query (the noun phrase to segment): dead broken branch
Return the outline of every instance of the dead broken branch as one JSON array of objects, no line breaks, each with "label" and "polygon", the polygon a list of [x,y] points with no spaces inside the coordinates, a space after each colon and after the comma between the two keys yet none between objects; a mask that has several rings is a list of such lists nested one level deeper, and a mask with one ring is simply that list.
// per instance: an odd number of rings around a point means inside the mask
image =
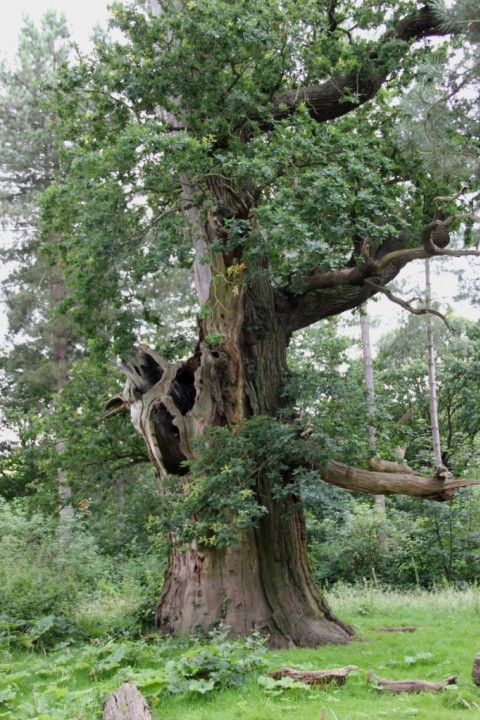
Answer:
[{"label": "dead broken branch", "polygon": [[327,467],[317,466],[323,480],[328,483],[351,490],[372,494],[400,494],[440,501],[446,501],[453,498],[457,488],[478,485],[480,481],[456,480],[444,480],[437,474],[431,477],[425,477],[408,472],[375,472],[351,467],[332,460]]},{"label": "dead broken branch", "polygon": [[409,466],[407,464],[393,461],[382,460],[378,458],[370,458],[368,465],[368,470],[385,473],[403,473],[414,474],[413,469]]},{"label": "dead broken branch", "polygon": [[419,693],[422,692],[439,692],[449,685],[456,684],[457,680],[457,676],[452,676],[440,682],[436,683],[420,680],[403,680],[397,681],[385,679],[378,677],[371,669],[368,674],[368,684],[376,686],[394,693],[407,692]]},{"label": "dead broken branch", "polygon": [[345,684],[347,676],[352,670],[358,670],[358,667],[354,665],[349,665],[339,669],[329,669],[314,671],[301,671],[286,667],[269,673],[269,676],[273,679],[278,680],[285,677],[314,686],[322,686],[331,683],[341,685]]}]

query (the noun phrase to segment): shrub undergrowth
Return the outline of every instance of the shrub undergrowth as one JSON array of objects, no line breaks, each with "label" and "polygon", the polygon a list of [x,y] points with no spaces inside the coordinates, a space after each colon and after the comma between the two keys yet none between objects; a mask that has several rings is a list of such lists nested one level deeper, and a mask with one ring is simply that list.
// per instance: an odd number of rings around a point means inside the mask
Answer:
[{"label": "shrub undergrowth", "polygon": [[[324,707],[326,720],[382,720],[389,717],[444,720],[477,718],[480,707],[480,690],[471,683],[470,674],[480,629],[480,591],[475,585],[462,592],[450,587],[401,593],[368,584],[356,587],[339,585],[329,591],[329,600],[334,610],[357,628],[357,637],[350,645],[266,652],[263,638],[254,635],[244,640],[230,639],[222,628],[203,638],[164,639],[151,634],[140,640],[125,636],[98,638],[74,645],[62,642],[46,654],[13,648],[5,649],[0,667],[0,717],[15,720],[20,717],[32,720],[94,720],[101,717],[102,704],[110,692],[129,679],[139,687],[153,709],[154,720],[167,717],[171,720],[235,720],[242,718],[269,720],[273,717],[288,720],[318,720]],[[269,670],[285,666],[308,670],[340,667],[349,664],[358,665],[359,671],[351,674],[343,687],[314,688],[291,682],[271,682],[268,677]],[[438,695],[395,695],[367,685],[367,673],[370,668],[380,676],[395,679],[414,678],[437,681],[458,674],[458,682]],[[381,633],[384,626],[414,625],[417,629],[411,633]]]},{"label": "shrub undergrowth", "polygon": [[138,634],[141,629],[154,625],[154,611],[162,580],[162,562],[156,553],[111,558],[102,556],[92,536],[84,529],[81,519],[73,518],[67,522],[62,522],[38,512],[28,512],[21,502],[8,503],[0,500],[0,647],[15,644],[26,647],[48,647],[61,640],[73,641],[110,633]]}]

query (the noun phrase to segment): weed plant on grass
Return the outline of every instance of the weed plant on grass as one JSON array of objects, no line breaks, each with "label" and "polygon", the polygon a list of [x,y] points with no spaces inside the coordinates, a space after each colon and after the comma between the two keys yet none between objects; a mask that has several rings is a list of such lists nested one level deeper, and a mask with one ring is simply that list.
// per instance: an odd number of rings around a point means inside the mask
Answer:
[{"label": "weed plant on grass", "polygon": [[[329,646],[311,650],[300,649],[262,654],[254,641],[249,648],[218,637],[210,644],[191,644],[186,641],[156,641],[152,644],[125,639],[101,641],[70,647],[64,645],[47,654],[5,649],[0,670],[0,718],[47,720],[94,720],[101,717],[101,705],[107,694],[129,678],[134,680],[153,707],[155,720],[278,720],[319,720],[322,708],[326,708],[326,720],[397,719],[442,720],[478,718],[480,713],[480,689],[473,685],[470,675],[475,654],[480,651],[480,591],[474,587],[460,591],[445,587],[434,592],[401,593],[372,587],[360,588],[338,586],[329,593],[329,600],[336,613],[356,627],[358,637],[348,646]],[[345,686],[322,689],[274,688],[267,689],[257,681],[270,670],[287,665],[300,669],[337,668],[348,664],[358,665],[360,671],[350,675]],[[396,695],[366,685],[368,669],[391,679],[419,679],[437,681],[452,675],[459,675],[458,684],[438,694]],[[188,668],[194,666],[199,652],[201,656],[198,662],[213,669],[218,679],[213,688],[204,675],[189,687]],[[382,626],[416,625],[414,633],[383,633]],[[227,677],[235,678],[233,687],[227,687]],[[259,661],[249,662],[250,655]]]}]

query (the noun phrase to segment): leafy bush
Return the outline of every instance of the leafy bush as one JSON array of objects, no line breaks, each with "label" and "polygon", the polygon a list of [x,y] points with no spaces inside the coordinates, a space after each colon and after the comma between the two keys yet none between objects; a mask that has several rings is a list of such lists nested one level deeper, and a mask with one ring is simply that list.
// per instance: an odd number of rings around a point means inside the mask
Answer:
[{"label": "leafy bush", "polygon": [[0,610],[2,614],[29,620],[44,615],[69,615],[78,602],[80,593],[92,588],[104,568],[104,563],[91,537],[82,531],[81,527],[74,519],[68,527],[39,513],[27,514],[21,502],[8,503],[0,500]]},{"label": "leafy bush", "polygon": [[478,514],[480,495],[476,489],[459,491],[456,498],[448,504],[427,503],[412,499],[399,498],[389,502],[385,517],[366,501],[346,500],[344,507],[338,506],[330,516],[324,514],[325,508],[314,513],[311,497],[308,504],[307,522],[309,533],[310,557],[315,577],[318,583],[334,583],[340,581],[351,583],[370,579],[399,587],[433,587],[449,581],[458,584],[475,582],[480,574],[480,544],[477,524],[474,519]]},{"label": "leafy bush", "polygon": [[206,429],[205,435],[196,441],[196,458],[189,462],[189,476],[179,488],[178,476],[167,478],[165,485],[167,491],[164,500],[164,528],[186,542],[196,541],[203,545],[215,547],[224,547],[239,541],[239,535],[255,526],[266,511],[266,507],[259,503],[255,490],[256,483],[263,478],[273,489],[274,497],[279,500],[291,493],[298,493],[299,473],[291,472],[291,468],[299,468],[306,463],[304,448],[298,441],[297,430],[294,426],[283,424],[265,416],[258,416],[246,421],[235,435],[226,427],[210,427]]},{"label": "leafy bush", "polygon": [[110,634],[137,635],[141,632],[152,628],[155,621],[155,610],[163,583],[164,563],[157,553],[152,551],[148,553],[133,555],[127,558],[123,557],[111,558],[111,569],[99,578],[94,591],[84,596],[76,612],[76,616],[81,627],[86,634],[97,637]]},{"label": "leafy bush", "polygon": [[0,639],[29,647],[50,645],[65,637],[100,636],[111,633],[133,634],[154,624],[154,613],[163,580],[165,545],[160,541],[151,544],[151,552],[129,547],[127,556],[107,557],[101,555],[93,538],[84,528],[84,520],[73,519],[67,524],[38,512],[29,513],[21,501],[9,503],[0,500]]},{"label": "leafy bush", "polygon": [[[220,687],[235,687],[244,684],[249,673],[266,665],[264,655],[266,651],[265,645],[266,639],[261,637],[258,632],[254,632],[244,640],[233,640],[228,638],[228,627],[223,627],[208,634],[206,638],[195,640],[193,645],[182,652],[180,657],[167,660],[163,671],[158,669],[142,671],[133,675],[133,682],[150,696],[156,696],[165,691],[176,694],[181,693],[190,693],[205,694]],[[165,647],[163,642],[159,648]]]},{"label": "leafy bush", "polygon": [[29,648],[40,647],[44,648],[53,645],[66,637],[78,639],[81,635],[79,628],[73,625],[69,619],[64,616],[47,615],[31,620],[9,618],[0,614],[0,645],[14,645]]},{"label": "leafy bush", "polygon": [[309,523],[311,534],[311,558],[316,580],[321,583],[327,581],[331,583],[341,581],[355,583],[366,578],[391,583],[397,586],[418,584],[417,570],[413,554],[415,527],[406,515],[389,507],[385,517],[377,509],[362,502],[352,501],[349,508],[342,515],[335,518],[327,518],[318,523],[311,517]]}]

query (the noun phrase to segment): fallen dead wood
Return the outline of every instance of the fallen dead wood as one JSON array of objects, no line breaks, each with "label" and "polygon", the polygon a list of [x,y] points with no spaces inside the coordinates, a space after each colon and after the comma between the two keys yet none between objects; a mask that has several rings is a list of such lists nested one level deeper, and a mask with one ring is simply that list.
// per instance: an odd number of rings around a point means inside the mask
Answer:
[{"label": "fallen dead wood", "polygon": [[110,694],[104,706],[103,720],[152,720],[152,713],[145,699],[136,687],[130,682],[122,685],[115,691]]},{"label": "fallen dead wood", "polygon": [[391,632],[414,632],[418,629],[414,626],[402,626],[400,627],[386,627],[380,628],[379,627],[378,632],[382,632],[386,633]]},{"label": "fallen dead wood", "polygon": [[375,685],[394,693],[407,692],[412,692],[416,693],[425,692],[439,692],[449,685],[455,684],[457,680],[457,676],[452,676],[440,682],[436,683],[420,680],[404,680],[396,681],[379,678],[371,669],[368,674],[368,684]]},{"label": "fallen dead wood", "polygon": [[348,673],[353,670],[357,670],[358,666],[349,665],[342,668],[336,669],[329,669],[313,671],[301,671],[286,667],[269,673],[269,676],[273,679],[278,680],[284,677],[288,677],[296,681],[315,686],[322,686],[333,682],[339,685],[345,684]]}]

